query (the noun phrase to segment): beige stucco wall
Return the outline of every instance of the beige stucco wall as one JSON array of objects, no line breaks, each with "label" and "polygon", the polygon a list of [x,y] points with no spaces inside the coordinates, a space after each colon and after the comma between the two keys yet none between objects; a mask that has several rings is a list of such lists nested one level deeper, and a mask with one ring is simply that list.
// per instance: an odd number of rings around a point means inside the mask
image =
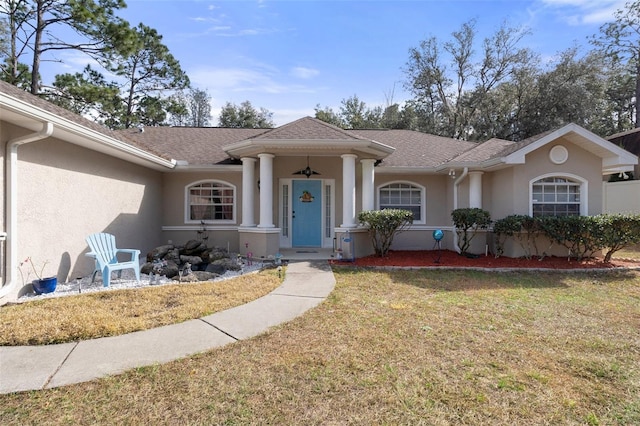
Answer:
[{"label": "beige stucco wall", "polygon": [[[84,239],[89,233],[106,232],[115,234],[119,248],[139,248],[143,255],[161,242],[161,173],[51,138],[23,145],[18,150],[18,260],[23,260],[30,255],[37,265],[48,262],[44,269],[44,275],[51,276],[56,275],[61,282],[90,274],[93,269],[93,263],[83,255],[89,250]],[[4,124],[3,141],[19,135],[20,131]]]},{"label": "beige stucco wall", "polygon": [[[491,176],[489,179],[485,178],[483,182],[487,184],[490,197],[488,200],[483,200],[483,205],[490,213],[493,220],[502,218],[514,213],[514,199],[516,199],[516,193],[517,189],[514,185],[514,175],[517,171],[516,167],[500,170],[485,175]],[[522,214],[528,214],[528,211],[524,213]],[[523,191],[520,187],[519,191]]]},{"label": "beige stucco wall", "polygon": [[[243,195],[241,166],[235,166],[236,170],[225,172],[168,172],[163,175],[163,214],[162,225],[166,228],[163,232],[163,241],[171,240],[177,244],[196,237],[200,225],[187,223],[185,219],[185,188],[199,180],[220,180],[236,186],[236,205],[235,218],[233,222],[207,224],[210,244],[228,248],[233,252],[243,252],[244,238],[239,235],[237,229],[242,221]],[[273,225],[278,227],[280,223],[279,210],[279,179],[307,179],[301,175],[295,175],[291,173],[305,168],[307,164],[307,157],[276,156],[273,160],[273,180],[271,184],[273,189],[272,208]],[[314,175],[312,179],[335,179],[335,200],[334,210],[336,227],[342,223],[342,159],[338,156],[310,157],[310,165],[312,169],[318,171],[321,175]],[[255,163],[254,175],[256,183],[252,185],[255,223],[259,225],[260,217],[259,193],[257,183],[260,177],[260,160]],[[361,205],[361,164],[356,160],[356,181],[357,187],[356,208],[358,212]],[[261,182],[260,187],[265,188],[266,182]]]},{"label": "beige stucco wall", "polygon": [[415,184],[425,187],[426,197],[426,212],[425,225],[441,227],[449,225],[451,221],[450,218],[451,207],[449,205],[449,198],[447,192],[447,180],[451,180],[447,175],[421,175],[409,174],[411,175],[395,174],[376,174],[375,184],[376,194],[376,208],[378,205],[378,187],[383,186],[391,182],[406,182]]},{"label": "beige stucco wall", "polygon": [[[529,214],[530,204],[530,181],[546,174],[555,174],[560,176],[567,174],[575,175],[588,181],[588,199],[587,214],[592,215],[602,213],[602,160],[584,149],[564,139],[560,139],[526,155],[526,164],[519,165],[492,173],[490,190],[492,198],[485,208],[491,212],[492,219],[496,220],[511,214]],[[555,164],[549,160],[549,152],[552,147],[559,144],[565,146],[569,153],[568,160],[563,164]]]},{"label": "beige stucco wall", "polygon": [[[163,196],[162,223],[165,226],[180,226],[187,225],[185,218],[185,207],[186,187],[196,182],[204,180],[217,180],[229,183],[236,187],[236,204],[241,207],[242,193],[242,174],[239,170],[238,172],[217,172],[213,173],[207,172],[186,172],[164,173],[162,178],[164,197]],[[240,209],[235,212],[235,222],[229,225],[235,225],[239,224],[242,218]],[[194,231],[200,225],[193,225]]]},{"label": "beige stucco wall", "polygon": [[[242,171],[230,171],[228,172],[168,172],[163,174],[162,181],[162,196],[163,200],[162,217],[162,240],[166,243],[170,241],[174,244],[183,244],[189,240],[199,238],[197,231],[201,229],[201,225],[187,222],[185,217],[186,199],[186,188],[196,182],[204,180],[218,180],[236,186],[236,208],[234,221],[218,224],[207,224],[208,245],[227,248],[234,252],[238,252],[238,236],[237,227],[242,219],[241,207],[242,203]],[[257,204],[257,199],[253,204]]]}]

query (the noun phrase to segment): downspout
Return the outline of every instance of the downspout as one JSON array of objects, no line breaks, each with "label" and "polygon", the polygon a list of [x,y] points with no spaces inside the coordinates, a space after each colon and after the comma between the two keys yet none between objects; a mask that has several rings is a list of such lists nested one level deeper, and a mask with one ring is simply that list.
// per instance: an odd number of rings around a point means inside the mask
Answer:
[{"label": "downspout", "polygon": [[[453,210],[456,210],[458,207],[458,187],[461,182],[465,179],[468,173],[468,167],[464,167],[463,172],[454,182],[453,195]],[[453,227],[453,244],[454,248],[457,253],[461,253],[461,250],[458,245],[458,241],[456,233],[455,224]]]},{"label": "downspout", "polygon": [[0,289],[0,300],[10,293],[16,285],[16,272],[18,267],[17,250],[18,243],[17,232],[18,225],[17,221],[18,195],[18,147],[25,144],[41,140],[51,136],[54,128],[53,123],[44,121],[42,130],[10,140],[6,143],[6,155],[5,159],[6,163],[6,217],[5,221],[6,229],[6,235],[5,280],[4,284]]}]

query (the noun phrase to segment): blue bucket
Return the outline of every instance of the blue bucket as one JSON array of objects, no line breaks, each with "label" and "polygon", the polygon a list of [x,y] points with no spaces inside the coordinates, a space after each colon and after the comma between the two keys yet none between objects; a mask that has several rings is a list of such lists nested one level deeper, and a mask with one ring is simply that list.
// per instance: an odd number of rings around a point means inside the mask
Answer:
[{"label": "blue bucket", "polygon": [[57,277],[50,277],[39,280],[35,280],[32,282],[33,288],[35,293],[39,295],[39,294],[50,293],[55,291],[57,284]]}]

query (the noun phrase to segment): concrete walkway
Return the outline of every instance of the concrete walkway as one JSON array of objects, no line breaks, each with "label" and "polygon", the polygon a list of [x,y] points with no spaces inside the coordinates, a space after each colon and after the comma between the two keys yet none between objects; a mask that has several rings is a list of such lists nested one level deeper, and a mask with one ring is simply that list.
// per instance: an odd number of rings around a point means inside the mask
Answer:
[{"label": "concrete walkway", "polygon": [[133,368],[166,362],[198,353],[261,334],[271,327],[289,321],[321,303],[334,288],[335,279],[327,261],[313,260],[309,261],[296,261],[289,264],[283,284],[269,294],[250,303],[195,320],[124,335],[65,344],[41,346],[0,347],[0,393],[4,394],[14,392],[47,389],[83,382],[120,373]]}]

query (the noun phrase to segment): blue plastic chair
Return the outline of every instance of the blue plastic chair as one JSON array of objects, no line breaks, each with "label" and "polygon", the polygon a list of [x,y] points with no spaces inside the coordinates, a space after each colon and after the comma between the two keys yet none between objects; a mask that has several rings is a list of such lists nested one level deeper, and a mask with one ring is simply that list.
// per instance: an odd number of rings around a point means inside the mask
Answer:
[{"label": "blue plastic chair", "polygon": [[[120,279],[122,270],[129,269],[133,269],[138,283],[140,280],[140,267],[139,260],[140,250],[134,249],[117,249],[114,235],[106,233],[98,233],[87,236],[86,241],[91,251],[85,255],[95,260],[95,268],[92,278],[93,283],[97,273],[101,271],[103,282],[103,286],[107,287],[110,285],[111,273],[118,270],[118,276]],[[118,253],[123,253],[131,255],[130,261],[119,261],[117,257]]]}]

